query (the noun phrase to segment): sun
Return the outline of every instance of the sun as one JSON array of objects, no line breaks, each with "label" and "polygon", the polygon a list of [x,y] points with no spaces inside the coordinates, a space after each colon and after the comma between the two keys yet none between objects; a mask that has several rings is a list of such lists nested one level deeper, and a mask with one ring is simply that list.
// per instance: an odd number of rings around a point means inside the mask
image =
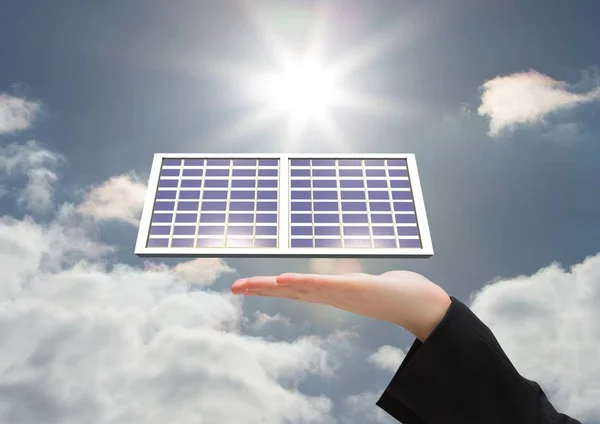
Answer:
[{"label": "sun", "polygon": [[313,117],[317,117],[327,112],[335,105],[336,95],[340,90],[337,82],[331,72],[319,62],[314,60],[304,59],[292,62],[262,85],[263,89],[264,101],[283,113]]},{"label": "sun", "polygon": [[411,16],[407,15],[390,27],[386,28],[361,42],[350,51],[335,58],[326,58],[326,36],[331,25],[332,14],[327,2],[320,3],[316,10],[305,45],[299,49],[293,49],[274,29],[269,20],[256,3],[239,0],[270,57],[269,64],[254,65],[226,62],[219,60],[212,61],[209,71],[235,89],[234,103],[247,107],[247,113],[215,136],[214,141],[220,144],[241,139],[272,124],[285,123],[285,134],[278,136],[276,142],[286,150],[300,148],[304,142],[307,129],[311,128],[311,141],[314,134],[323,134],[319,138],[342,149],[348,142],[344,129],[334,118],[340,112],[352,110],[363,118],[368,114],[383,116],[407,111],[406,104],[401,99],[376,96],[354,90],[350,85],[347,77],[377,59],[400,43],[405,42],[409,39]]}]

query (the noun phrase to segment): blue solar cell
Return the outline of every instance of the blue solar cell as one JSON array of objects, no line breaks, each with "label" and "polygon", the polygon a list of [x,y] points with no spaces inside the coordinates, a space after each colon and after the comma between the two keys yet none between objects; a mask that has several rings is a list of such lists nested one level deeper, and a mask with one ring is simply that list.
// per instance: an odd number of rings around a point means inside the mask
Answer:
[{"label": "blue solar cell", "polygon": [[222,213],[204,213],[200,214],[200,222],[203,223],[224,223],[226,219],[226,214]]},{"label": "blue solar cell", "polygon": [[229,159],[207,159],[206,164],[209,167],[213,166],[217,166],[221,167],[222,166],[230,166],[231,164],[231,160]]},{"label": "blue solar cell", "polygon": [[316,227],[315,228],[315,235],[318,236],[340,236],[340,227],[338,226],[318,226]]},{"label": "blue solar cell", "polygon": [[257,205],[257,211],[265,212],[268,211],[277,211],[277,203],[275,202],[258,202]]},{"label": "blue solar cell", "polygon": [[345,247],[354,248],[367,248],[371,247],[371,240],[369,239],[347,238],[344,238],[344,245]]},{"label": "blue solar cell", "polygon": [[407,165],[406,160],[404,159],[388,159],[386,160],[388,168],[389,167],[406,167]]},{"label": "blue solar cell", "polygon": [[173,214],[169,213],[154,213],[152,218],[152,222],[161,223],[172,222],[173,216]]},{"label": "blue solar cell", "polygon": [[316,213],[313,217],[314,223],[339,223],[339,215],[337,214],[333,214]]},{"label": "blue solar cell", "polygon": [[253,212],[252,214],[248,213],[243,213],[239,214],[230,214],[229,217],[229,222],[232,223],[253,223],[255,218]]},{"label": "blue solar cell", "polygon": [[311,226],[295,226],[291,228],[291,235],[294,236],[312,236],[313,234],[313,227]]},{"label": "blue solar cell", "polygon": [[[309,191],[292,191],[291,194],[291,199],[294,200],[310,200],[311,198],[311,192]],[[321,192],[324,193],[326,192]]]},{"label": "blue solar cell", "polygon": [[259,169],[258,176],[261,177],[277,177],[278,175],[278,169]]},{"label": "blue solar cell", "polygon": [[225,230],[225,226],[209,225],[200,225],[198,228],[198,234],[200,237],[204,236],[219,235],[223,235]]},{"label": "blue solar cell", "polygon": [[169,242],[169,238],[150,238],[148,241],[147,245],[148,247],[152,247],[161,248],[168,247]]},{"label": "blue solar cell", "polygon": [[338,203],[336,202],[314,202],[313,205],[313,210],[316,212],[321,212],[325,211],[336,212],[338,211]]},{"label": "blue solar cell", "polygon": [[173,234],[176,235],[195,235],[196,230],[196,226],[176,226],[175,225]]},{"label": "blue solar cell", "polygon": [[409,191],[392,191],[392,196],[393,200],[412,200],[412,193]]},{"label": "blue solar cell", "polygon": [[395,214],[395,221],[398,223],[416,223],[417,222],[415,214]]},{"label": "blue solar cell", "polygon": [[292,168],[291,171],[291,176],[294,177],[310,177],[310,169],[296,169]]},{"label": "blue solar cell", "polygon": [[291,205],[291,210],[294,211],[310,211],[312,210],[312,206],[310,202],[292,202]]},{"label": "blue solar cell", "polygon": [[247,180],[233,179],[231,183],[232,183],[232,188],[255,188],[256,186],[256,180]]},{"label": "blue solar cell", "polygon": [[414,210],[414,206],[412,202],[393,202],[394,210],[397,211],[412,211]]},{"label": "blue solar cell", "polygon": [[378,224],[391,223],[393,222],[393,218],[391,214],[371,214],[370,219],[371,217],[371,222],[374,224]]},{"label": "blue solar cell", "polygon": [[397,227],[398,235],[401,236],[418,236],[419,234],[418,228],[415,226],[399,226]]},{"label": "blue solar cell", "polygon": [[389,211],[391,210],[389,202],[371,202],[370,201],[369,206],[371,212],[382,212]]},{"label": "blue solar cell", "polygon": [[259,167],[267,167],[278,166],[279,164],[279,160],[277,159],[260,159],[259,162]]},{"label": "blue solar cell", "polygon": [[203,170],[201,169],[188,169],[184,168],[182,173],[182,177],[199,177],[203,176]]},{"label": "blue solar cell", "polygon": [[256,177],[257,172],[256,169],[233,169],[233,177]]},{"label": "blue solar cell", "polygon": [[363,177],[363,171],[360,169],[340,169],[339,172],[339,176],[342,177]]},{"label": "blue solar cell", "polygon": [[256,236],[268,236],[273,235],[271,236],[277,235],[277,227],[275,226],[266,226],[262,225],[264,226],[256,226],[256,230],[255,232]]},{"label": "blue solar cell", "polygon": [[312,172],[312,177],[335,177],[336,175],[336,170],[334,169],[313,169]]},{"label": "blue solar cell", "polygon": [[162,165],[165,166],[181,166],[182,162],[182,160],[180,159],[163,159]]},{"label": "blue solar cell", "polygon": [[271,199],[272,200],[277,199],[278,192],[276,191],[260,191],[260,189],[257,193],[257,196],[259,200],[267,200]]},{"label": "blue solar cell", "polygon": [[[339,192],[331,190],[333,191],[314,191],[313,196],[314,200],[337,200],[338,198],[338,193]],[[310,192],[305,192],[307,196],[306,198],[310,199]]]},{"label": "blue solar cell", "polygon": [[394,227],[392,226],[374,226],[372,229],[374,238],[375,237],[380,236],[394,236],[395,234]]},{"label": "blue solar cell", "polygon": [[277,214],[258,213],[256,217],[256,222],[261,223],[276,223],[277,221]]},{"label": "blue solar cell", "polygon": [[[202,194],[202,199],[205,200],[223,200],[227,199],[228,195],[228,191],[204,191]],[[233,191],[232,193],[232,199],[233,197]],[[190,192],[188,193],[192,193],[194,192]],[[183,194],[184,192],[180,193]]]},{"label": "blue solar cell", "polygon": [[388,191],[368,191],[368,194],[369,200],[388,200],[389,202],[389,195]]},{"label": "blue solar cell", "polygon": [[173,169],[169,168],[165,169],[163,168],[161,171],[160,176],[163,177],[179,177],[180,173],[180,169]]},{"label": "blue solar cell", "polygon": [[178,187],[178,180],[170,180],[162,179],[160,180],[159,181],[159,188],[174,188]]},{"label": "blue solar cell", "polygon": [[358,226],[347,226],[343,227],[344,232],[344,236],[369,236],[370,232],[369,227],[365,226],[366,227]]},{"label": "blue solar cell", "polygon": [[263,179],[259,179],[258,182],[258,188],[277,188],[278,184],[278,181],[274,179],[268,180]]},{"label": "blue solar cell", "polygon": [[255,202],[231,202],[230,205],[230,211],[254,211],[255,207]]},{"label": "blue solar cell", "polygon": [[197,221],[197,213],[178,213],[175,218],[175,222],[180,223],[196,223]]},{"label": "blue solar cell", "polygon": [[367,186],[369,189],[374,188],[387,188],[388,186],[388,181],[384,180],[367,180]]},{"label": "blue solar cell", "polygon": [[260,239],[255,239],[254,242],[254,246],[257,247],[268,248],[272,248],[277,247],[277,239],[273,238],[264,238]]},{"label": "blue solar cell", "polygon": [[311,239],[296,239],[292,238],[291,241],[291,247],[296,248],[309,248],[313,247],[313,240]]},{"label": "blue solar cell", "polygon": [[312,167],[334,167],[335,165],[335,160],[331,159],[313,159],[311,162]]},{"label": "blue solar cell", "polygon": [[364,186],[364,181],[362,180],[340,180],[340,187],[343,188],[363,188]]},{"label": "blue solar cell", "polygon": [[231,193],[230,199],[235,200],[250,199],[254,200],[256,198],[256,194],[255,191],[248,191],[232,190]]},{"label": "blue solar cell", "polygon": [[239,166],[256,166],[257,162],[257,160],[255,159],[236,159],[233,161],[233,165],[234,167]]},{"label": "blue solar cell", "polygon": [[382,159],[369,159],[365,160],[365,166],[368,167],[381,167],[385,166],[385,161]]},{"label": "blue solar cell", "polygon": [[224,247],[224,238],[200,238],[200,236],[197,240],[197,247],[202,248],[211,248]]},{"label": "blue solar cell", "polygon": [[197,211],[199,206],[199,202],[191,202],[187,201],[189,202],[179,202],[177,206],[177,210],[180,211]]},{"label": "blue solar cell", "polygon": [[290,161],[292,167],[299,166],[303,166],[307,167],[310,166],[310,160],[306,159],[293,159]]},{"label": "blue solar cell", "polygon": [[206,177],[229,177],[230,173],[230,169],[222,169],[217,168],[213,169],[207,169],[206,172]]},{"label": "blue solar cell", "polygon": [[392,180],[394,179],[390,180],[390,186],[393,188],[410,188],[410,182],[407,180]]},{"label": "blue solar cell", "polygon": [[401,248],[421,248],[421,243],[419,239],[400,239],[399,242]]},{"label": "blue solar cell", "polygon": [[185,248],[193,247],[195,242],[194,238],[173,238],[171,244],[172,247],[187,247]]},{"label": "blue solar cell", "polygon": [[338,160],[338,166],[341,167],[351,167],[358,166],[358,167],[362,166],[362,160],[348,159],[344,159],[342,160]]},{"label": "blue solar cell", "polygon": [[185,159],[184,167],[193,167],[204,166],[205,164],[205,160],[203,159]]},{"label": "blue solar cell", "polygon": [[292,213],[291,216],[291,223],[312,223],[313,216],[310,214],[296,214]]},{"label": "blue solar cell", "polygon": [[189,190],[185,191],[181,191],[179,194],[179,199],[182,200],[198,200],[200,197],[200,193],[202,193],[198,190]]},{"label": "blue solar cell", "polygon": [[345,201],[343,202],[342,203],[342,210],[346,212],[353,211],[366,211],[367,207],[366,203],[350,202]]},{"label": "blue solar cell", "polygon": [[374,248],[395,248],[397,247],[395,239],[375,239],[373,240],[374,244]]},{"label": "blue solar cell", "polygon": [[315,188],[336,188],[337,186],[337,181],[335,180],[312,180],[313,186]]},{"label": "blue solar cell", "polygon": [[291,187],[294,188],[310,188],[311,186],[311,181],[309,180],[292,180],[291,183]]},{"label": "blue solar cell", "polygon": [[335,239],[315,239],[315,247],[320,248],[341,248],[342,244],[341,240]]},{"label": "blue solar cell", "polygon": [[177,191],[173,190],[161,190],[157,192],[156,199],[175,199],[177,196]]},{"label": "blue solar cell", "polygon": [[202,180],[199,179],[195,180],[185,180],[185,179],[181,181],[181,187],[184,188],[197,188],[202,187]]},{"label": "blue solar cell", "polygon": [[150,231],[150,235],[170,235],[171,227],[169,226],[151,226]]},{"label": "blue solar cell", "polygon": [[228,235],[237,235],[241,236],[248,235],[253,235],[254,231],[254,227],[249,225],[247,226],[228,226],[228,227],[227,231]]},{"label": "blue solar cell", "polygon": [[158,211],[170,211],[174,210],[175,204],[175,202],[157,202],[155,206],[155,210]]},{"label": "blue solar cell", "polygon": [[357,223],[368,223],[368,218],[367,214],[344,214],[343,213],[342,218],[343,223],[348,223],[352,224]]},{"label": "blue solar cell", "polygon": [[386,177],[386,171],[383,169],[366,169],[366,177]]},{"label": "blue solar cell", "polygon": [[341,199],[344,200],[364,200],[365,198],[365,193],[362,191],[341,191]]}]

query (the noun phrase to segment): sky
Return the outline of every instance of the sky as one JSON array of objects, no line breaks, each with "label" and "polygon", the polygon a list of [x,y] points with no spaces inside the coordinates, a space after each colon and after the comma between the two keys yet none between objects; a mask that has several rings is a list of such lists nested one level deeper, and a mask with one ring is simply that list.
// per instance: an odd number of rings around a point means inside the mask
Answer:
[{"label": "sky", "polygon": [[[422,273],[469,306],[493,330],[520,373],[540,384],[558,409],[590,424],[600,423],[600,138],[600,53],[598,49],[600,4],[590,1],[531,0],[527,2],[484,1],[300,0],[213,1],[192,0],[107,2],[4,0],[0,6],[0,257],[0,423],[22,424],[121,423],[308,423],[389,424],[395,422],[375,405],[414,339],[401,328],[324,307],[274,299],[240,298],[229,294],[230,284],[239,277],[287,272],[383,272],[403,268]],[[430,259],[311,260],[307,259],[140,259],[132,253],[153,153],[415,153],[436,254]],[[253,70],[276,74],[284,51],[299,55],[308,45],[317,46],[325,65],[340,71],[339,87],[353,93],[352,101],[330,108],[327,125],[315,118],[293,132],[285,115],[261,121],[262,104],[251,97]]]}]

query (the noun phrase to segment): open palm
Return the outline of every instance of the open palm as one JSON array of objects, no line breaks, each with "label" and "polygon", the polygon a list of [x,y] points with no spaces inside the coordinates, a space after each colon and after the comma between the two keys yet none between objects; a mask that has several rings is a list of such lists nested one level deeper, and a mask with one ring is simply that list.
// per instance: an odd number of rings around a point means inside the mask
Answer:
[{"label": "open palm", "polygon": [[327,275],[313,274],[296,274],[288,273],[277,276],[259,276],[237,280],[232,286],[232,293],[239,294],[286,298],[327,305],[368,317],[390,322],[404,327],[420,339],[424,341],[442,318],[450,304],[450,299],[444,290],[420,274],[407,271],[391,271],[380,275],[362,274]]}]

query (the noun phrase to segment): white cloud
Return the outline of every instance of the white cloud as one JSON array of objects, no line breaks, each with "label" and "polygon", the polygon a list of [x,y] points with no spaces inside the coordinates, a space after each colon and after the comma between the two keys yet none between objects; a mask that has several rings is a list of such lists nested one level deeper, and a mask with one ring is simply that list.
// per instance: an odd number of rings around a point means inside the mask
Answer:
[{"label": "white cloud", "polygon": [[531,276],[523,276],[490,284],[475,295],[472,304],[472,310],[490,327],[517,368],[525,377],[538,382],[550,397],[558,410],[575,416],[582,420],[600,420],[600,344],[600,253],[565,271],[555,263]]},{"label": "white cloud", "polygon": [[479,115],[490,117],[489,135],[497,136],[505,129],[512,129],[517,125],[538,123],[543,122],[546,116],[561,109],[574,107],[583,104],[592,102],[600,99],[600,87],[588,92],[580,93],[569,91],[569,85],[565,82],[555,80],[548,76],[532,70],[492,79],[484,83],[482,87],[481,105],[478,110]]},{"label": "white cloud", "polygon": [[26,180],[24,187],[18,189],[17,199],[20,205],[24,206],[27,210],[38,213],[44,213],[52,208],[55,185],[57,178],[56,170],[64,160],[63,156],[44,148],[33,140],[23,144],[14,143],[4,147],[0,147],[0,175],[4,174],[7,179],[13,179],[25,176]]},{"label": "white cloud", "polygon": [[111,178],[102,184],[91,189],[78,207],[78,211],[83,214],[101,220],[116,220],[125,222],[134,225],[139,224],[139,216],[143,207],[146,191],[146,185],[140,182],[134,174],[116,176]]},{"label": "white cloud", "polygon": [[389,345],[382,346],[374,353],[368,358],[368,361],[377,367],[383,370],[393,372],[397,371],[404,358],[406,354],[403,350]]},{"label": "white cloud", "polygon": [[[108,249],[94,240],[92,223],[68,205],[62,205],[54,222],[43,226],[30,219],[22,221],[7,217],[0,218],[0,268],[3,274],[0,290],[0,414],[0,422],[23,423],[73,424],[83,422],[95,424],[146,423],[214,423],[283,424],[289,422],[334,423],[329,398],[307,396],[297,390],[297,383],[308,375],[330,376],[336,366],[336,352],[347,345],[345,334],[335,334],[330,337],[302,337],[291,342],[272,342],[242,335],[238,330],[242,321],[242,298],[226,293],[191,290],[187,274],[160,265],[141,269],[121,264],[107,264],[101,257]],[[203,277],[195,267],[194,280],[207,280],[231,268],[222,262],[212,262]]]},{"label": "white cloud", "polygon": [[166,271],[170,270],[175,274],[183,281],[193,286],[204,287],[212,285],[218,277],[225,273],[236,272],[228,266],[226,262],[218,258],[198,258],[196,259],[179,263],[171,268],[163,264],[155,264],[150,261],[146,262],[146,269],[157,271]]},{"label": "white cloud", "polygon": [[0,134],[9,134],[24,130],[30,127],[41,107],[40,103],[38,102],[29,101],[23,98],[17,97],[4,93],[0,93]]},{"label": "white cloud", "polygon": [[381,394],[376,392],[364,392],[359,394],[348,396],[344,401],[344,409],[342,422],[349,424],[362,424],[366,423],[375,424],[397,424],[397,421],[380,408],[375,405]]},{"label": "white cloud", "polygon": [[274,323],[279,323],[285,325],[290,325],[291,321],[286,317],[279,314],[271,315],[263,312],[257,311],[255,314],[255,319],[252,325],[255,328],[261,328]]}]

